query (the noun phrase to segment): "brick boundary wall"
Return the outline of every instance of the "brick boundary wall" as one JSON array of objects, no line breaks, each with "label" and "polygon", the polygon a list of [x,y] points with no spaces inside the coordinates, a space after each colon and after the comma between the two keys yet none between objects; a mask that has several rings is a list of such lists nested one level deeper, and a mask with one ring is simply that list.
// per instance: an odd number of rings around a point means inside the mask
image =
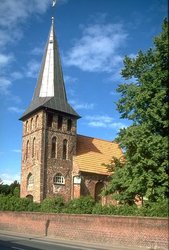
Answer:
[{"label": "brick boundary wall", "polygon": [[151,249],[168,250],[168,218],[137,217],[131,216],[130,217],[120,216],[94,215],[81,215],[59,214],[50,214],[34,212],[0,212],[0,229],[22,233],[53,237],[56,237],[62,239],[69,239],[97,243],[101,243],[126,246],[140,247],[144,247],[147,249]]}]

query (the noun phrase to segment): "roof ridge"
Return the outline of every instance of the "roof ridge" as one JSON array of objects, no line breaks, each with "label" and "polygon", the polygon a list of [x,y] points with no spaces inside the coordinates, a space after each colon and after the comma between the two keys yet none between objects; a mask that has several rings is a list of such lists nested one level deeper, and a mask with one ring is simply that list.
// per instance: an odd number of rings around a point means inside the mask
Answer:
[{"label": "roof ridge", "polygon": [[85,135],[77,134],[77,136],[86,137],[99,140],[102,141],[108,142],[111,143],[116,143],[118,142],[112,141],[111,141],[104,139],[93,137]]}]

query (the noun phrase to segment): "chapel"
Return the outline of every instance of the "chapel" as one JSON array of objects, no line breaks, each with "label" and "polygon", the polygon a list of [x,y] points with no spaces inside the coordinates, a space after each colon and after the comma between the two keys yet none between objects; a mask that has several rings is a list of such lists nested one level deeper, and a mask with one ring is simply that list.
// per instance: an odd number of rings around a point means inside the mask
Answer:
[{"label": "chapel", "polygon": [[77,134],[77,120],[82,117],[72,108],[67,99],[62,68],[55,31],[54,22],[54,18],[52,18],[52,22],[42,61],[41,67],[34,93],[31,103],[20,119],[23,123],[22,150],[21,183],[21,197],[27,197],[36,202],[40,202],[47,197],[54,197],[60,195],[67,201],[82,196],[91,195],[98,202],[107,203],[107,198],[100,195],[102,189],[107,183],[110,174],[104,164],[109,164],[113,156],[119,158],[123,155],[118,143],[95,138]]}]

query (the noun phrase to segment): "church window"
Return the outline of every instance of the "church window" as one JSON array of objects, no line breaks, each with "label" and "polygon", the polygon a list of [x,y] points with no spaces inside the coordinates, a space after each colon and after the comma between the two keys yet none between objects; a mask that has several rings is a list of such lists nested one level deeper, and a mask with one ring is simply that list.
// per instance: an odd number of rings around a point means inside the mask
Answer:
[{"label": "church window", "polygon": [[27,179],[27,189],[30,190],[33,188],[34,180],[33,175],[30,173],[29,172]]},{"label": "church window", "polygon": [[33,140],[32,149],[32,157],[36,156],[35,155],[35,139],[36,141],[35,137]]},{"label": "church window", "polygon": [[37,114],[35,121],[35,128],[39,127],[38,126],[38,116]]},{"label": "church window", "polygon": [[66,139],[63,141],[63,159],[66,160],[67,158],[67,156],[68,152],[67,154],[68,150],[68,143]]},{"label": "church window", "polygon": [[51,152],[51,156],[52,158],[56,158],[56,137],[53,137],[52,140],[52,145]]},{"label": "church window", "polygon": [[26,159],[28,159],[29,155],[29,139],[26,144]]},{"label": "church window", "polygon": [[52,127],[53,119],[53,114],[49,113],[48,112],[47,119],[47,125],[48,127]]},{"label": "church window", "polygon": [[67,130],[70,131],[71,131],[72,127],[72,121],[73,120],[69,119],[67,121]]},{"label": "church window", "polygon": [[53,179],[53,183],[56,184],[65,184],[65,180],[64,176],[63,176],[59,173],[55,175]]},{"label": "church window", "polygon": [[31,120],[31,125],[30,123],[31,132],[33,129],[33,117]]},{"label": "church window", "polygon": [[58,129],[62,129],[63,119],[63,117],[62,116],[58,116]]},{"label": "church window", "polygon": [[26,121],[25,129],[27,133],[28,131],[28,121]]}]

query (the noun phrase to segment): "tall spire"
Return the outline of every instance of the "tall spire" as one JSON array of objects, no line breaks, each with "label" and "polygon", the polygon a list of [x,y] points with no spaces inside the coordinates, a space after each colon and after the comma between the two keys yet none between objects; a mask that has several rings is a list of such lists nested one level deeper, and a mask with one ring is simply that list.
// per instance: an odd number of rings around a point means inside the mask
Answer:
[{"label": "tall spire", "polygon": [[37,83],[32,101],[30,105],[21,118],[21,121],[35,111],[41,108],[47,108],[66,113],[77,117],[78,118],[80,117],[67,102],[66,92],[60,58],[57,41],[56,39],[54,25],[54,17],[52,17],[52,22],[45,50],[39,75]]}]

